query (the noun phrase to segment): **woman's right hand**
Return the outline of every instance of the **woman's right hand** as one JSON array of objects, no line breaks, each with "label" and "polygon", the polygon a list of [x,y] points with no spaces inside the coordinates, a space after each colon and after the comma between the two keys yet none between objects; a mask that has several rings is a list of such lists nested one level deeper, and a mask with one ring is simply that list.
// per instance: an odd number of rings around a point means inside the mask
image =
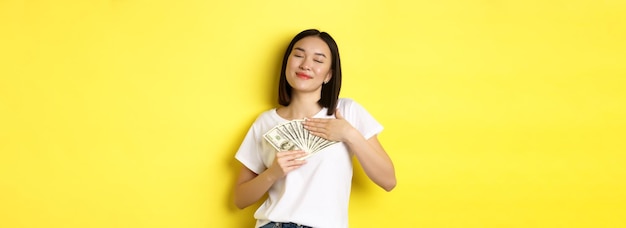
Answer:
[{"label": "woman's right hand", "polygon": [[307,155],[305,151],[299,150],[295,150],[291,151],[281,151],[276,153],[276,156],[271,167],[269,168],[276,178],[283,178],[290,172],[300,167],[305,164],[306,164],[306,160],[302,159],[298,159]]},{"label": "woman's right hand", "polygon": [[237,207],[242,209],[253,204],[261,198],[276,181],[285,177],[290,172],[307,163],[304,159],[298,159],[304,157],[306,153],[300,150],[295,150],[293,151],[285,151],[277,152],[274,160],[271,166],[260,174],[256,173],[244,166],[241,169],[235,189],[235,195],[234,200]]}]

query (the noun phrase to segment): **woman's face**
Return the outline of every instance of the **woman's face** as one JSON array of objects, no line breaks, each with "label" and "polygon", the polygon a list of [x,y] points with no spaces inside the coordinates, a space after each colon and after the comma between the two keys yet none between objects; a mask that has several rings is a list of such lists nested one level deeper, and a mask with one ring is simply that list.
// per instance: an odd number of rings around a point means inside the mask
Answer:
[{"label": "woman's face", "polygon": [[316,36],[310,36],[301,39],[295,43],[287,62],[286,71],[286,78],[289,84],[295,91],[304,92],[313,92],[321,89],[321,85],[332,77],[331,65],[332,61],[329,47],[322,39]]}]

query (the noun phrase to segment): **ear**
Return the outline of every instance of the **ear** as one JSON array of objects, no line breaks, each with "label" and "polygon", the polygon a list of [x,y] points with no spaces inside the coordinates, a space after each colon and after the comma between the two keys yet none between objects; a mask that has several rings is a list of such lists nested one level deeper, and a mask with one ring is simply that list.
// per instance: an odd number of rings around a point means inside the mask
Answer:
[{"label": "ear", "polygon": [[324,84],[326,84],[331,80],[332,76],[332,70],[329,70],[329,71],[326,76],[324,80]]}]

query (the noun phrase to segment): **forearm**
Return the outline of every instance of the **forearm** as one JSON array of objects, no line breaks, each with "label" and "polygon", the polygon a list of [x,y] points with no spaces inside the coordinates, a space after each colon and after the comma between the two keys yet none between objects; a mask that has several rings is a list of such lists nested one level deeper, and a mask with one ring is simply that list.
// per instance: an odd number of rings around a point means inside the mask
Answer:
[{"label": "forearm", "polygon": [[275,183],[278,178],[274,177],[271,171],[268,169],[255,177],[247,181],[238,184],[235,189],[234,198],[235,205],[239,208],[242,209],[249,206],[253,204],[263,197],[270,187]]},{"label": "forearm", "polygon": [[395,170],[392,161],[380,144],[376,135],[369,139],[366,139],[355,129],[344,142],[348,147],[350,151],[352,151],[363,168],[367,176],[375,183],[387,191],[391,191],[395,187],[396,183]]}]

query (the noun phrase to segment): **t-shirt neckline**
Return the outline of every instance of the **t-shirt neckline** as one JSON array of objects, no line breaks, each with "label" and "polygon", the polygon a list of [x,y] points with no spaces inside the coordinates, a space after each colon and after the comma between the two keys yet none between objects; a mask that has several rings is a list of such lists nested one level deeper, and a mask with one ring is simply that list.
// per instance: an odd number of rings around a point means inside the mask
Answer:
[{"label": "t-shirt neckline", "polygon": [[[293,120],[286,119],[281,116],[277,113],[277,108],[274,108],[272,114],[278,119],[282,121],[286,121],[286,122],[294,120],[298,120],[296,119],[291,119]],[[319,112],[312,116],[314,117],[311,118],[319,118],[320,115],[327,112],[327,108],[326,107],[322,107],[322,108]]]}]

